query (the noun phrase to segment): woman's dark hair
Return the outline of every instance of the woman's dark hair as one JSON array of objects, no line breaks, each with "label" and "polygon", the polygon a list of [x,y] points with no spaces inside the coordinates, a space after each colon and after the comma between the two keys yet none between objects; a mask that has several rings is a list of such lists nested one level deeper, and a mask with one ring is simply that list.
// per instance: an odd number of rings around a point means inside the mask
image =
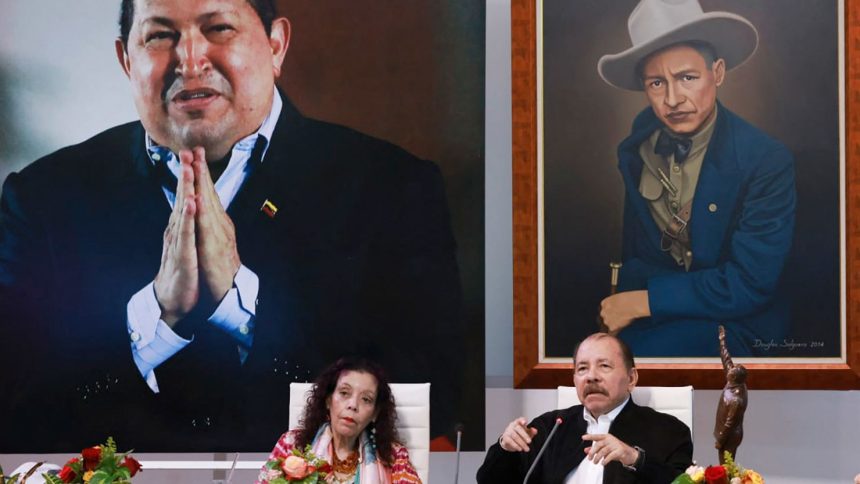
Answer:
[{"label": "woman's dark hair", "polygon": [[375,423],[370,423],[376,428],[375,437],[377,452],[382,461],[390,466],[394,460],[392,444],[399,441],[395,426],[396,416],[395,403],[385,371],[378,365],[365,358],[358,358],[349,357],[340,359],[323,371],[316,380],[306,402],[305,411],[300,423],[300,427],[296,440],[296,448],[302,448],[312,442],[320,427],[329,420],[329,411],[325,401],[334,393],[338,381],[341,375],[350,371],[363,372],[374,376],[377,382],[377,389],[375,406],[378,413]]},{"label": "woman's dark hair", "polygon": [[[122,44],[127,47],[130,30],[134,19],[134,0],[122,0],[119,23],[120,29],[120,36],[122,40]],[[259,16],[267,34],[271,34],[271,28],[275,13],[274,4],[273,0],[247,0],[251,6]]]}]

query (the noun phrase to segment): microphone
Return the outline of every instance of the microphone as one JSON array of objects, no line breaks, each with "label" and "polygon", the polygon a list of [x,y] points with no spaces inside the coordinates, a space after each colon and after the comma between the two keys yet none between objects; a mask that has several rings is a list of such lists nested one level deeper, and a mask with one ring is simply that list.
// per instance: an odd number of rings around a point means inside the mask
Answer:
[{"label": "microphone", "polygon": [[523,480],[523,484],[526,484],[529,478],[536,467],[542,455],[549,445],[550,441],[560,425],[563,423],[563,419],[557,416],[555,423],[550,432],[542,447],[535,458],[532,464],[528,470]]},{"label": "microphone", "polygon": [[239,454],[238,451],[234,457],[228,476],[227,474],[226,484],[231,484],[234,473],[235,472],[240,453]]},{"label": "microphone", "polygon": [[458,423],[455,427],[456,433],[456,460],[455,469],[454,484],[458,484],[458,480],[460,467],[461,440],[464,427],[462,423]]}]

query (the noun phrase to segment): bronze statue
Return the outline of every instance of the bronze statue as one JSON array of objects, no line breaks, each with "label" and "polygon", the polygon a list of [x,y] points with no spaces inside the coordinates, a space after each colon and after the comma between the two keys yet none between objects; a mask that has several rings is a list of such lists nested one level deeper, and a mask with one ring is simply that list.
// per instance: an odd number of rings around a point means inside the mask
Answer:
[{"label": "bronze statue", "polygon": [[743,365],[734,365],[726,344],[724,327],[720,324],[719,331],[720,354],[727,381],[722,393],[717,410],[714,434],[716,440],[715,447],[719,451],[719,464],[724,464],[724,452],[728,451],[735,459],[737,449],[743,439],[743,420],[748,401],[746,384],[747,370]]}]

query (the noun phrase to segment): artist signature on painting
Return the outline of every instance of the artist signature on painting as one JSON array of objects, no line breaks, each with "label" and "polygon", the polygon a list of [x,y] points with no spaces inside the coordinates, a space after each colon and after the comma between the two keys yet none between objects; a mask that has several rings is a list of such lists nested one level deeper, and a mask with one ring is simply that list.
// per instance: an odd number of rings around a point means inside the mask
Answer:
[{"label": "artist signature on painting", "polygon": [[755,339],[754,342],[753,347],[762,349],[764,351],[769,351],[775,348],[786,349],[789,351],[793,351],[798,349],[815,348],[824,348],[824,341],[797,341],[793,339],[783,339],[782,341],[778,341],[771,339],[768,341],[764,341],[760,339]]}]

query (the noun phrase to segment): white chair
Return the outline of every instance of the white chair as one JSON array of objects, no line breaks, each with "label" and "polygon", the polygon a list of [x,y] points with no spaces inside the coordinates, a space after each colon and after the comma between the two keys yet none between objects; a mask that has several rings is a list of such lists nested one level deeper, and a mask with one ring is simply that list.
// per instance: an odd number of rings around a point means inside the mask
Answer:
[{"label": "white chair", "polygon": [[[693,426],[693,387],[688,385],[683,387],[635,387],[632,393],[633,401],[641,406],[648,406],[660,412],[675,416],[689,427],[692,436]],[[561,409],[580,404],[575,387],[565,386],[559,386],[557,396],[557,408]]]},{"label": "white chair", "polygon": [[[402,384],[395,383],[390,385],[396,403],[397,421],[396,426],[400,437],[409,452],[410,460],[422,481],[428,484],[429,472],[430,413],[430,383]],[[307,393],[312,389],[312,383],[299,383],[295,382],[290,384],[289,430],[297,428],[307,400]]]},{"label": "white chair", "polygon": [[[47,463],[38,463],[39,465],[27,479],[25,484],[44,484],[47,482],[41,474],[50,473],[56,476],[62,468],[58,465]],[[37,462],[26,462],[7,475],[11,476],[18,475],[18,479],[21,479],[36,466]]]}]

